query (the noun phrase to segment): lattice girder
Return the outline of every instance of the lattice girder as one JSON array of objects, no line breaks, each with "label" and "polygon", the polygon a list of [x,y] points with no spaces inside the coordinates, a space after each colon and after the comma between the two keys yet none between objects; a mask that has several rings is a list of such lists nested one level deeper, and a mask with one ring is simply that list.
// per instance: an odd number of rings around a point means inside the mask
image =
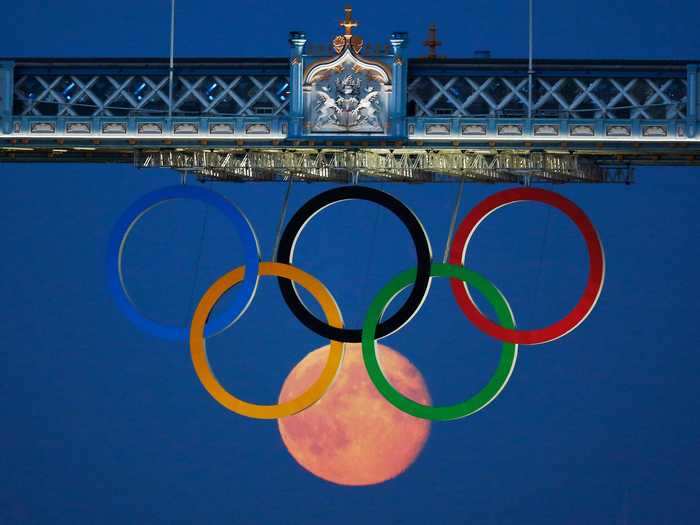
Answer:
[{"label": "lattice girder", "polygon": [[[534,84],[532,105],[533,117],[590,118],[627,118],[648,120],[662,118],[666,119],[685,118],[687,109],[687,80],[679,78],[645,78],[641,77],[625,78],[603,77],[536,77],[532,80]],[[497,116],[520,117],[528,114],[528,79],[521,77],[496,76],[488,77],[420,75],[411,79],[408,86],[408,100],[415,105],[409,116],[444,116],[489,117]]]},{"label": "lattice girder", "polygon": [[[168,113],[169,100],[168,76],[165,72],[161,74],[125,75],[93,74],[82,80],[79,75],[45,74],[26,74],[18,77],[14,86],[15,102],[19,107],[18,116],[106,116]],[[259,114],[288,115],[288,78],[283,75],[237,75],[231,76],[214,74],[210,75],[176,75],[173,88],[173,115],[186,114],[248,116]]]}]

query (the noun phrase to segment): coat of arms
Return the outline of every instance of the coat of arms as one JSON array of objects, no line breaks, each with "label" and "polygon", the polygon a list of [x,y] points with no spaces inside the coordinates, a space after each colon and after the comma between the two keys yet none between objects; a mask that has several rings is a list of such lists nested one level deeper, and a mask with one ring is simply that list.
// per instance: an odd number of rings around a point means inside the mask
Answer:
[{"label": "coat of arms", "polygon": [[306,127],[310,133],[385,133],[387,124],[387,109],[391,87],[390,67],[380,61],[367,59],[359,56],[363,44],[362,39],[352,34],[352,28],[357,26],[357,22],[351,20],[351,9],[346,7],[346,19],[339,24],[346,30],[344,35],[339,35],[333,42],[333,46],[338,55],[333,59],[323,59],[311,64],[307,70],[304,82],[304,97]]},{"label": "coat of arms", "polygon": [[347,130],[373,132],[383,131],[382,125],[379,120],[378,113],[381,108],[379,97],[380,91],[369,83],[363,83],[359,77],[348,74],[336,79],[334,91],[327,85],[322,85],[316,92],[317,97],[313,110],[315,117],[311,124],[312,131],[330,131]]}]

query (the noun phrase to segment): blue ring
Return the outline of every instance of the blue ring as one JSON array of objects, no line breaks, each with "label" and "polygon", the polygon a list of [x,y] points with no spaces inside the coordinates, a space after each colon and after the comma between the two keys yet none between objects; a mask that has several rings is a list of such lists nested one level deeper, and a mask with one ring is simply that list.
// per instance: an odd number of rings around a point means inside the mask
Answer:
[{"label": "blue ring", "polygon": [[241,210],[218,193],[199,187],[183,185],[175,185],[156,190],[147,194],[136,201],[120,216],[110,235],[107,256],[107,270],[108,284],[119,308],[126,317],[142,330],[157,337],[173,341],[187,341],[189,328],[164,325],[144,317],[136,308],[126,290],[122,268],[122,258],[124,246],[131,230],[144,214],[156,206],[173,199],[187,199],[200,201],[214,207],[224,214],[233,225],[242,243],[245,253],[245,272],[243,281],[232,291],[235,295],[233,303],[220,317],[211,317],[205,328],[205,336],[210,337],[224,330],[236,321],[245,311],[253,299],[258,281],[260,254],[257,238],[250,223]]}]

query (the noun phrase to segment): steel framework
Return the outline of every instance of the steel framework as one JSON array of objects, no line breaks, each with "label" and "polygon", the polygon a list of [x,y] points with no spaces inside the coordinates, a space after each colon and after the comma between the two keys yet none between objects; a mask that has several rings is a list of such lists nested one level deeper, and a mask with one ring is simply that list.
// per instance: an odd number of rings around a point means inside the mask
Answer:
[{"label": "steel framework", "polygon": [[[534,78],[532,101],[532,117],[539,118],[583,119],[592,117],[598,119],[666,120],[685,119],[687,114],[687,79],[676,77],[645,78],[641,77],[595,77],[559,76],[543,77]],[[409,116],[429,116],[524,117],[528,112],[528,78],[524,76],[454,76],[420,75],[411,79],[408,86]]]},{"label": "steel framework", "polygon": [[[161,74],[25,74],[19,77],[15,83],[14,114],[20,116],[100,116],[163,115],[169,111],[168,74]],[[229,116],[272,115],[287,115],[289,77],[269,75],[212,75],[179,75],[174,78],[172,113],[176,115],[225,115]]]},{"label": "steel framework", "polygon": [[602,168],[590,160],[569,154],[527,153],[499,153],[491,154],[475,151],[444,150],[440,151],[418,150],[365,150],[349,151],[340,149],[256,150],[205,151],[163,151],[142,153],[136,157],[137,167],[165,167],[193,173],[200,179],[235,181],[264,180],[270,181],[294,179],[307,182],[320,181],[356,182],[362,180],[367,182],[388,180],[413,183],[418,182],[450,182],[462,180],[473,182],[515,182],[526,184],[537,182],[613,182],[632,183],[634,174],[630,168],[610,170]]},{"label": "steel framework", "polygon": [[306,51],[306,37],[301,33],[292,33],[289,59],[190,59],[177,61],[170,84],[170,65],[167,59],[0,59],[0,162],[128,162],[140,167],[167,167],[196,174],[199,178],[231,181],[274,180],[336,181],[385,180],[404,182],[478,181],[483,182],[631,182],[633,165],[700,165],[700,103],[698,61],[624,61],[538,60],[532,74],[527,60],[483,59],[410,59],[405,56],[405,33],[392,34],[390,47],[368,59],[392,72],[391,109],[385,133],[310,133],[305,121],[303,76],[309,65],[325,60]]}]

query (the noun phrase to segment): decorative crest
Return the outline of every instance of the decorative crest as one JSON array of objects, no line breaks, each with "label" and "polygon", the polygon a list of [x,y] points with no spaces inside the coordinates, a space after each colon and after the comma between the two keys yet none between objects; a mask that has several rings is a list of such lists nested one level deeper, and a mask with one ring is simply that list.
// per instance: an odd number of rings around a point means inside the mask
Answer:
[{"label": "decorative crest", "polygon": [[363,45],[363,39],[358,36],[352,34],[352,29],[359,26],[357,21],[352,19],[352,8],[350,5],[346,5],[345,10],[345,18],[339,22],[339,26],[345,29],[344,35],[339,35],[335,37],[332,43],[334,50],[340,55],[346,47],[351,47],[356,54],[359,54]]},{"label": "decorative crest", "polygon": [[344,10],[345,12],[345,19],[339,22],[339,26],[345,28],[345,34],[344,36],[346,40],[350,40],[352,37],[352,29],[360,24],[356,21],[352,20],[352,8],[350,5],[346,5]]},{"label": "decorative crest", "polygon": [[337,56],[319,58],[306,65],[303,74],[304,127],[307,133],[336,134],[388,134],[390,122],[389,113],[392,90],[392,66],[387,63],[392,58],[389,53],[381,60],[371,60],[359,55],[363,45],[363,39],[353,33],[353,29],[358,27],[358,22],[352,18],[352,8],[346,5],[344,19],[339,24],[344,30],[344,34],[337,35],[332,43]]},{"label": "decorative crest", "polygon": [[437,40],[437,29],[436,24],[432,23],[429,27],[428,35],[428,39],[423,42],[423,45],[428,48],[428,59],[437,59],[437,48],[442,45],[441,41]]}]

